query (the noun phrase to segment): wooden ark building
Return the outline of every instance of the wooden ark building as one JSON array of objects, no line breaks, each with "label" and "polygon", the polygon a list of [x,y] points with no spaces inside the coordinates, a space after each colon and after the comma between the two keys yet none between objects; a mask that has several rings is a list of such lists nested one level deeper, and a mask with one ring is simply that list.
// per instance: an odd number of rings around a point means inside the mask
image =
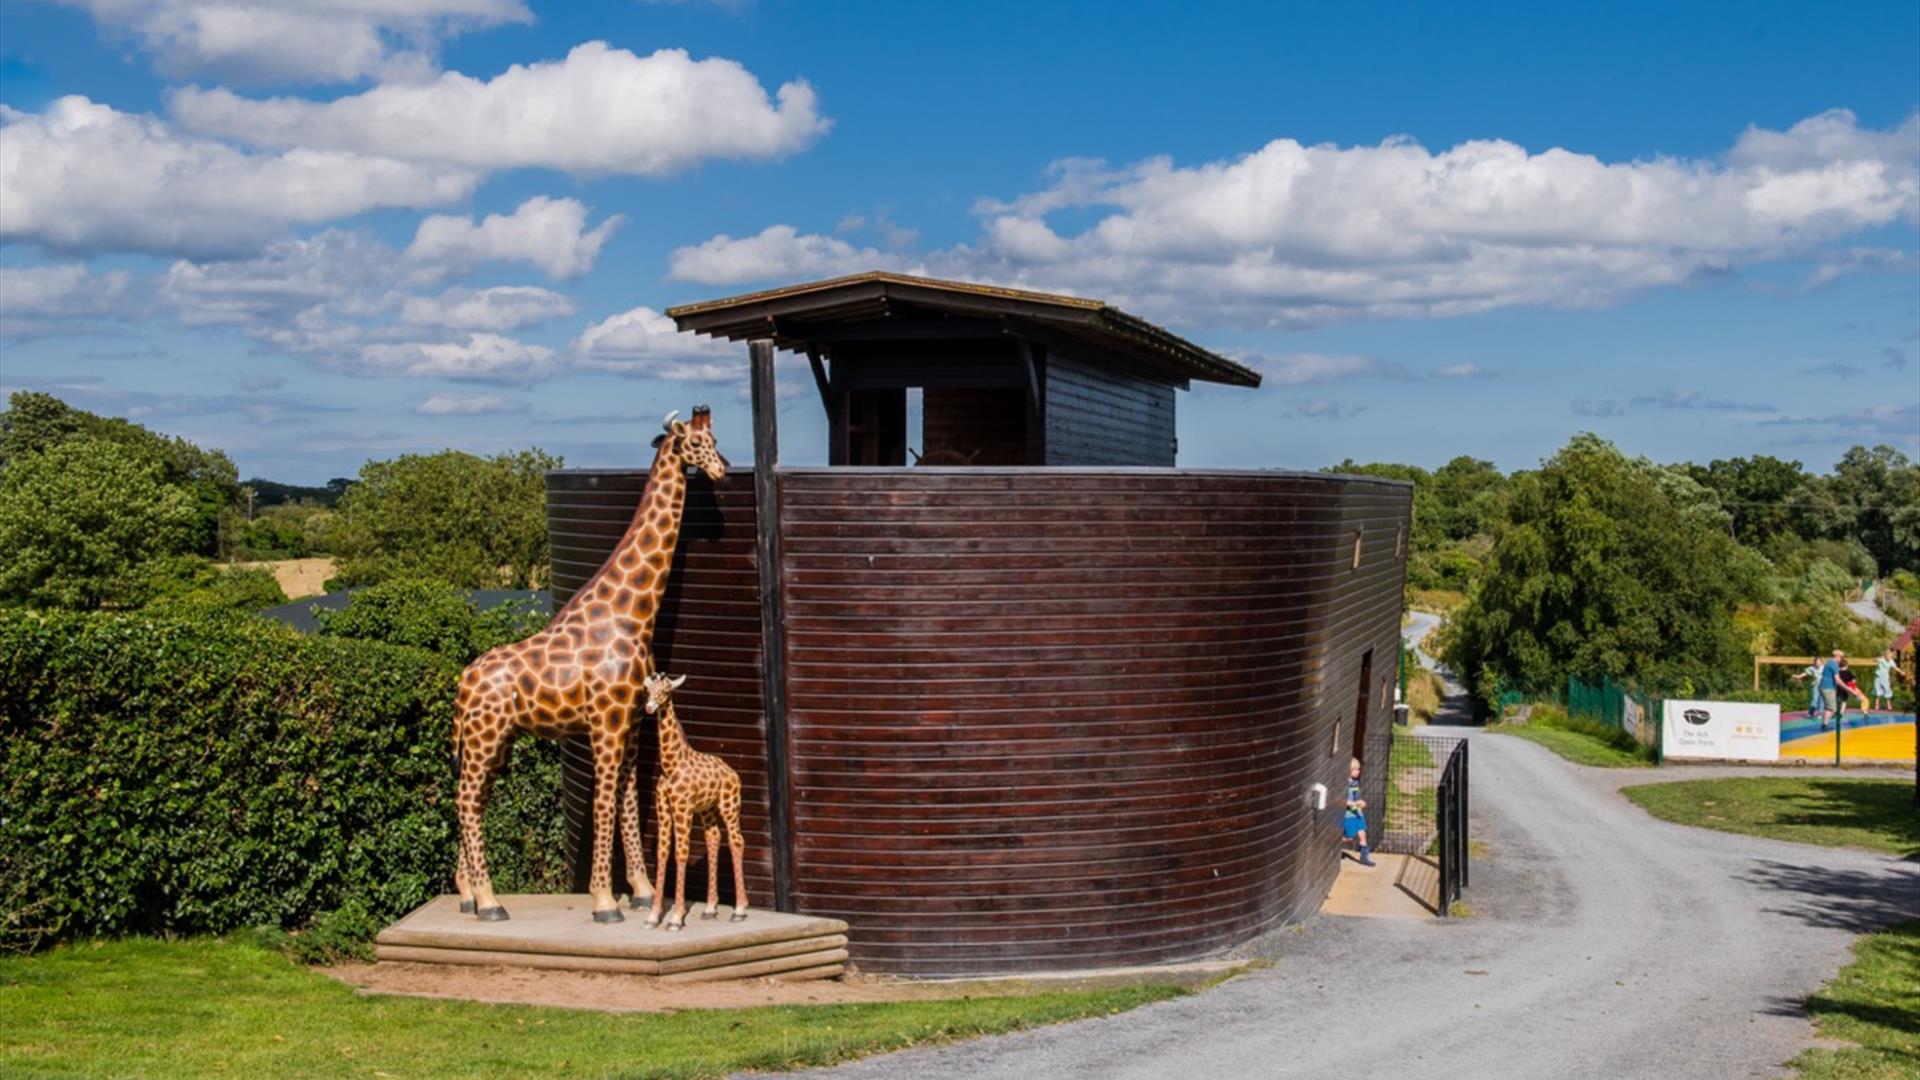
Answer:
[{"label": "wooden ark building", "polygon": [[[1336,875],[1347,757],[1368,759],[1369,818],[1380,826],[1411,504],[1410,486],[1382,479],[1284,471],[1176,469],[1175,395],[1196,380],[1257,388],[1257,373],[1101,302],[876,272],[671,309],[680,329],[750,343],[756,461],[717,486],[695,482],[654,651],[662,669],[691,677],[678,699],[692,741],[734,764],[745,782],[750,883],[760,904],[848,920],[854,961],[866,971],[921,975],[1022,972],[1181,960],[1213,954],[1318,908]],[[646,481],[644,463],[629,470],[556,470],[548,478],[555,603],[589,578],[618,539]],[[830,432],[828,467],[775,467],[773,349],[807,355]],[[570,761],[568,813],[579,851],[587,844],[585,768]],[[921,394],[921,431],[909,431],[908,390]]]}]

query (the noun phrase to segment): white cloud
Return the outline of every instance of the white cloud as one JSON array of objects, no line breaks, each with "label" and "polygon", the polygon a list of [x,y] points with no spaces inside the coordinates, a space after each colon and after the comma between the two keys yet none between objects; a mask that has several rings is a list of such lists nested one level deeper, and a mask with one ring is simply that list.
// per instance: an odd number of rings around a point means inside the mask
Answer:
[{"label": "white cloud", "polygon": [[401,322],[419,326],[438,326],[457,330],[507,332],[575,313],[576,307],[571,299],[549,290],[528,286],[501,286],[475,290],[454,287],[434,297],[409,297],[400,305]]},{"label": "white cloud", "polygon": [[1314,353],[1302,353],[1273,358],[1256,358],[1251,361],[1267,380],[1282,385],[1304,385],[1334,382],[1371,377],[1406,378],[1408,373],[1402,365],[1387,363],[1371,357],[1356,355],[1333,356]]},{"label": "white cloud", "polygon": [[700,244],[677,249],[671,253],[669,277],[677,280],[716,285],[729,285],[781,277],[831,277],[877,269],[907,269],[907,261],[870,248],[858,248],[840,238],[817,234],[801,234],[790,225],[773,225],[752,236],[737,238],[722,234]]},{"label": "white cloud", "polygon": [[30,242],[59,251],[89,252],[113,250],[216,257],[248,253],[292,226],[319,223],[379,208],[440,205],[468,197],[478,180],[471,171],[365,157],[350,152],[296,148],[280,153],[250,153],[214,141],[181,135],[159,120],[118,111],[77,95],[55,100],[43,114],[27,114],[0,105],[0,241]]},{"label": "white cloud", "polygon": [[102,29],[129,33],[154,57],[161,72],[174,76],[205,72],[239,80],[337,82],[371,76],[416,75],[431,70],[435,40],[464,30],[510,23],[530,23],[533,17],[519,0],[276,0],[272,3],[243,3],[238,0],[61,0],[68,5],[86,8]]},{"label": "white cloud", "polygon": [[682,381],[709,382],[736,382],[744,379],[747,367],[742,346],[678,331],[669,317],[643,305],[588,326],[574,341],[571,348],[572,363],[579,368]]},{"label": "white cloud", "polygon": [[591,230],[586,230],[587,206],[572,198],[555,199],[542,196],[525,200],[511,215],[490,214],[477,224],[462,216],[436,215],[423,219],[406,253],[410,259],[462,268],[487,262],[525,261],[542,269],[551,277],[562,280],[577,278],[591,270],[604,243],[624,218],[614,214]]},{"label": "white cloud", "polygon": [[436,393],[425,398],[414,410],[421,415],[474,415],[508,413],[524,411],[526,405],[503,395],[493,394],[474,394]]},{"label": "white cloud", "polygon": [[357,374],[507,381],[531,381],[551,374],[556,364],[553,350],[492,333],[475,333],[460,341],[400,342],[379,342],[360,346],[357,350],[331,358],[325,365]]},{"label": "white cloud", "polygon": [[1493,373],[1477,364],[1470,362],[1464,362],[1441,366],[1435,370],[1434,375],[1439,378],[1450,379],[1476,379],[1493,377]]},{"label": "white cloud", "polygon": [[736,61],[720,58],[694,60],[683,50],[665,49],[644,57],[597,41],[576,46],[564,60],[515,65],[487,82],[449,71],[428,82],[383,85],[324,103],[288,97],[245,99],[225,89],[182,88],[171,95],[171,112],[185,127],[261,145],[300,146],[481,170],[544,166],[580,175],[669,175],[709,159],[769,159],[797,152],[827,129],[810,86],[800,79],[781,86],[771,101],[757,78]]},{"label": "white cloud", "polygon": [[52,332],[57,325],[71,321],[122,317],[128,314],[131,275],[122,269],[95,275],[80,263],[0,268],[0,337],[21,338]]},{"label": "white cloud", "polygon": [[[1180,167],[1163,156],[1118,169],[1085,160],[1058,163],[1046,188],[1009,201],[982,200],[980,241],[920,256],[937,273],[1091,295],[1171,322],[1216,321],[1254,327],[1292,327],[1345,319],[1458,315],[1517,305],[1604,306],[1651,288],[1675,285],[1770,260],[1812,255],[1848,235],[1920,217],[1920,113],[1888,131],[1861,128],[1853,115],[1836,109],[1777,132],[1749,128],[1721,161],[1656,159],[1612,163],[1557,147],[1536,153],[1500,140],[1469,141],[1437,153],[1403,138],[1368,147],[1308,146],[1282,138],[1238,158]],[[908,259],[776,225],[742,241],[723,236],[674,253],[675,277],[731,285],[902,263]],[[1064,231],[1051,218],[1063,212],[1098,215],[1080,231]]]}]

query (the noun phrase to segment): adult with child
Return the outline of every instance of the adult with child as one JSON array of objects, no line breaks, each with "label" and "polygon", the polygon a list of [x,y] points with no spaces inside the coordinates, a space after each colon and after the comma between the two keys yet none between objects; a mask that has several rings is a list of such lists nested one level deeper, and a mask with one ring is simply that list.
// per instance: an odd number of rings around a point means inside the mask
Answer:
[{"label": "adult with child", "polygon": [[1835,656],[1837,665],[1835,676],[1838,692],[1838,713],[1836,719],[1836,731],[1841,726],[1849,697],[1859,698],[1863,715],[1868,711],[1868,698],[1860,689],[1855,675],[1842,652],[1836,650]]}]

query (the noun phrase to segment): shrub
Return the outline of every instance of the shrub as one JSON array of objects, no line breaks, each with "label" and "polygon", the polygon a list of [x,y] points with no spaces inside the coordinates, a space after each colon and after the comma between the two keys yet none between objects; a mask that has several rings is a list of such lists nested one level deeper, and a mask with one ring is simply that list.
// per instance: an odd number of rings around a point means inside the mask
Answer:
[{"label": "shrub", "polygon": [[261,568],[238,567],[224,568],[194,555],[155,561],[150,579],[156,598],[147,605],[150,609],[181,614],[212,610],[256,612],[288,602],[288,598],[271,572]]},{"label": "shrub", "polygon": [[[458,668],[434,653],[364,641],[303,636],[263,620],[219,616],[47,613],[0,609],[0,944],[30,946],[84,935],[219,933],[265,924],[293,930],[314,924],[321,944],[390,919],[450,886],[454,859],[450,702]],[[557,747],[525,743],[495,785],[488,830],[490,866],[502,891],[565,889],[564,822],[559,808]]]},{"label": "shrub", "polygon": [[355,591],[344,610],[319,612],[318,621],[322,635],[372,640],[426,649],[463,665],[494,646],[523,639],[544,625],[547,617],[528,604],[504,604],[483,613],[476,610],[462,591],[442,582],[403,578]]}]

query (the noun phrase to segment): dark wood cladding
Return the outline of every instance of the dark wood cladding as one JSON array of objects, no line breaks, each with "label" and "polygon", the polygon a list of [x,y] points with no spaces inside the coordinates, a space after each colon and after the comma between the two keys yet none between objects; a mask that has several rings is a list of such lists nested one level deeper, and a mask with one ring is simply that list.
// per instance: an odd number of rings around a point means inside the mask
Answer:
[{"label": "dark wood cladding", "polygon": [[1047,355],[1045,381],[1047,464],[1077,466],[1172,466],[1175,462],[1175,403],[1173,386],[1136,377],[1108,367],[1084,363],[1051,349]]},{"label": "dark wood cladding", "polygon": [[[677,698],[679,715],[694,747],[720,755],[741,774],[749,882],[754,903],[770,907],[772,851],[769,829],[767,760],[762,687],[753,472],[735,468],[721,486],[696,476],[690,480],[681,538],[652,647],[659,667],[690,679]],[[547,475],[547,508],[554,600],[561,605],[594,574],[619,539],[642,495],[647,471],[641,470],[560,470]],[[591,763],[583,745],[569,744],[565,805],[579,888],[584,889],[585,852],[591,842]],[[651,809],[652,772],[658,760],[655,727],[649,722],[640,724],[644,767],[643,830],[650,860],[657,826]],[[690,878],[689,890],[697,894],[704,891],[703,869]],[[623,862],[616,856],[616,885],[624,889]]]},{"label": "dark wood cladding", "polygon": [[[923,398],[923,455],[956,454],[969,465],[1019,465],[1027,463],[1027,391],[1023,386],[1007,388],[926,388]],[[935,464],[957,465],[962,461],[935,459]]]},{"label": "dark wood cladding", "polygon": [[[1298,474],[1046,469],[866,470],[782,470],[781,543],[797,909],[849,920],[855,961],[872,971],[934,976],[1177,960],[1213,953],[1318,906],[1336,872],[1341,805],[1365,653],[1373,650],[1362,756],[1384,764],[1403,574],[1395,537],[1411,513],[1408,488],[1374,481]],[[1383,805],[1379,769],[1367,776],[1371,805]],[[1309,807],[1312,784],[1328,785],[1327,809]],[[1357,569],[1351,537],[1363,540]]]}]

